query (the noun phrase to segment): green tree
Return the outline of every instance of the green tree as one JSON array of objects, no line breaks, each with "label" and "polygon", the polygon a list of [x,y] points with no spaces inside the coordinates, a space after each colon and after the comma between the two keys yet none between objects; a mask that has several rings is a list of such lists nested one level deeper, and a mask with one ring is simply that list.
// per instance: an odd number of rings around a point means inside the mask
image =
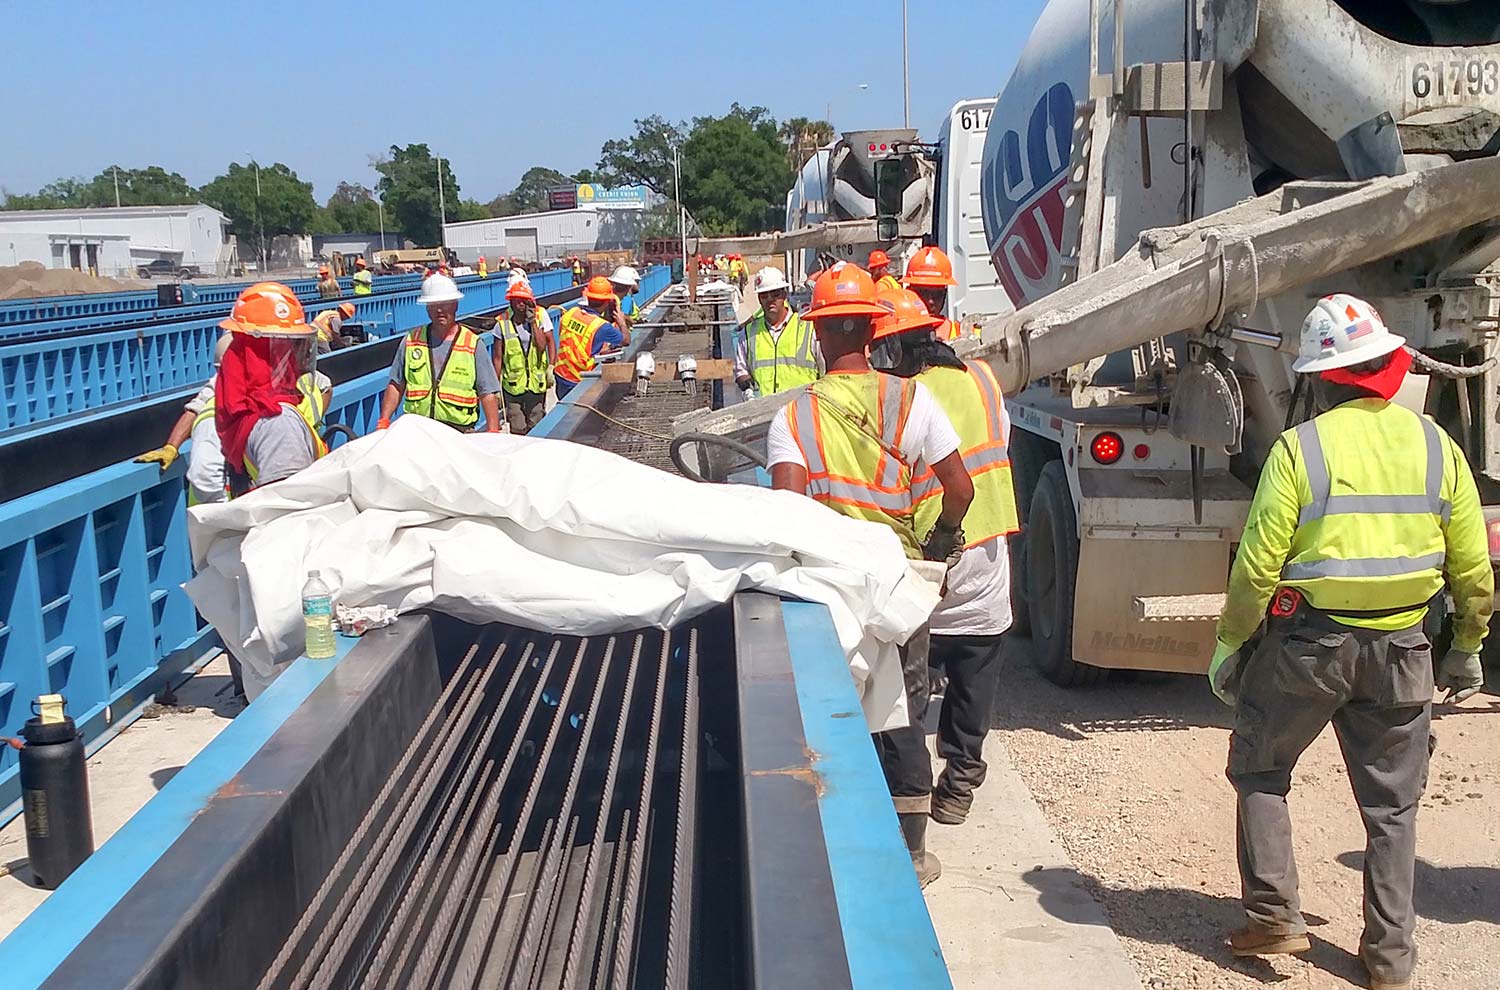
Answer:
[{"label": "green tree", "polygon": [[764,108],[733,105],[726,116],[697,118],[682,147],[682,201],[704,230],[712,234],[743,234],[763,232],[777,226],[793,177],[780,136],[778,123]]},{"label": "green tree", "polygon": [[227,214],[235,233],[242,238],[259,235],[262,229],[267,237],[283,234],[309,233],[318,209],[312,194],[312,184],[300,180],[291,168],[282,163],[258,167],[258,195],[256,166],[231,163],[225,173],[217,177],[201,189],[203,201]]},{"label": "green tree", "polygon": [[491,215],[500,217],[546,210],[548,205],[547,193],[549,189],[571,186],[578,181],[586,181],[547,167],[533,166],[522,175],[515,188],[491,201],[489,208]]},{"label": "green tree", "polygon": [[200,197],[182,175],[154,165],[140,170],[111,166],[88,180],[81,178],[62,178],[46,185],[34,195],[5,195],[3,204],[6,209],[42,209],[108,207],[116,206],[116,178],[118,182],[119,202],[121,206],[173,205],[197,202]]},{"label": "green tree", "polygon": [[[423,143],[404,146],[392,145],[387,156],[374,165],[381,177],[377,185],[386,206],[387,214],[404,235],[418,245],[438,245],[441,238],[441,220],[438,183],[438,162],[427,145]],[[443,178],[443,195],[450,211],[460,208],[460,188],[447,160],[441,162]]]},{"label": "green tree", "polygon": [[683,144],[685,125],[670,123],[658,114],[634,121],[636,130],[632,137],[607,141],[604,145],[592,180],[608,186],[643,184],[661,195],[671,195],[673,187],[673,149]]},{"label": "green tree", "polygon": [[493,215],[487,206],[473,199],[463,199],[455,203],[450,203],[447,210],[448,222],[462,222],[489,218]]},{"label": "green tree", "polygon": [[821,148],[833,141],[835,135],[832,124],[824,120],[813,120],[803,117],[795,117],[782,122],[778,131],[778,136],[786,150],[787,164],[794,173],[800,170],[804,163]]},{"label": "green tree", "polygon": [[362,184],[344,181],[339,184],[326,203],[326,210],[335,227],[334,232],[377,232],[380,228],[381,219],[379,206],[372,191]]}]

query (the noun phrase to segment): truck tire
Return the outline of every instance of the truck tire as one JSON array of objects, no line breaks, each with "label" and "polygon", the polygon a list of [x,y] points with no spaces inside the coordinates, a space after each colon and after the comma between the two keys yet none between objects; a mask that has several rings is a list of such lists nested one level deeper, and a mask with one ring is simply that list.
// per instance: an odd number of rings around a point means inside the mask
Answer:
[{"label": "truck tire", "polygon": [[1012,429],[1009,444],[1013,488],[1020,530],[1006,539],[1010,568],[1012,616],[1013,620],[1009,632],[1017,636],[1029,636],[1031,632],[1028,598],[1029,574],[1027,567],[1026,538],[1027,521],[1034,490],[1042,467],[1046,462],[1046,453],[1039,449],[1041,442],[1021,431]]},{"label": "truck tire", "polygon": [[1076,662],[1073,658],[1072,639],[1075,588],[1079,554],[1076,517],[1062,461],[1051,461],[1042,468],[1030,507],[1026,536],[1026,558],[1032,651],[1037,668],[1049,681],[1063,687],[1081,687],[1098,683],[1108,674],[1105,669]]}]

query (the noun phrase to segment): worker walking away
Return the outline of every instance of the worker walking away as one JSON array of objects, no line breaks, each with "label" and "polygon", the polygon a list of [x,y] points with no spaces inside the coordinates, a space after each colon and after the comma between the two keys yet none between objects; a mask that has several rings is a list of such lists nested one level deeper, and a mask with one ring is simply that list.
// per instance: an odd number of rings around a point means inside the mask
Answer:
[{"label": "worker walking away", "polygon": [[[989,731],[1002,660],[1003,636],[1012,623],[1007,536],[1019,530],[1008,448],[1009,425],[1000,384],[987,363],[962,361],[947,343],[934,338],[934,329],[944,321],[929,314],[916,294],[901,287],[881,289],[879,296],[892,312],[876,320],[870,360],[875,368],[903,378],[914,378],[927,388],[958,433],[961,459],[973,483],[974,498],[963,521],[965,538],[961,557],[949,572],[943,598],[931,616],[931,666],[947,676],[937,734],[937,751],[945,765],[933,790],[931,817],[940,824],[959,825],[967,819],[975,793],[987,774],[982,748]],[[929,531],[939,518],[942,491],[933,472],[920,464],[913,482],[916,532]]]},{"label": "worker walking away", "polygon": [[742,293],[746,287],[748,282],[748,267],[740,254],[732,254],[730,258],[729,269],[730,278]]},{"label": "worker walking away", "polygon": [[629,265],[620,265],[608,278],[617,300],[619,312],[624,319],[627,328],[633,325],[639,314],[639,306],[634,296],[639,289],[640,278],[635,268]]},{"label": "worker walking away", "polygon": [[215,420],[232,495],[287,478],[328,452],[321,435],[324,413],[332,392],[316,374],[315,330],[306,322],[302,305],[290,288],[279,283],[261,282],[244,289],[221,328],[230,331],[231,342],[222,359],[215,385]]},{"label": "worker walking away", "polygon": [[226,332],[217,340],[213,361],[216,372],[186,405],[162,446],[137,457],[136,463],[157,463],[164,472],[176,461],[183,443],[192,440],[185,480],[189,505],[224,501],[228,497],[223,453],[215,422],[215,387],[217,371],[233,338]]},{"label": "worker walking away", "polygon": [[735,333],[734,377],[746,399],[774,394],[811,383],[821,377],[824,369],[823,359],[812,323],[798,315],[788,303],[788,287],[784,272],[770,265],[755,275],[755,290],[761,306]]},{"label": "worker walking away", "polygon": [[[1377,990],[1409,988],[1417,959],[1414,938],[1415,819],[1428,774],[1434,670],[1423,618],[1446,587],[1455,605],[1452,645],[1437,668],[1435,682],[1455,704],[1479,691],[1483,678],[1479,655],[1492,610],[1493,576],[1476,484],[1459,447],[1437,424],[1392,402],[1412,358],[1368,304],[1341,293],[1321,300],[1305,320],[1295,372],[1306,375],[1320,415],[1279,436],[1264,464],[1234,565],[1209,673],[1215,694],[1235,708],[1227,774],[1237,793],[1238,856],[1247,926],[1230,937],[1232,952],[1241,956],[1308,951],[1309,939],[1300,906],[1287,800],[1293,770],[1302,752],[1332,720],[1367,834],[1364,862],[1364,924],[1359,953]],[[1265,616],[1266,635],[1247,657],[1244,647]]]},{"label": "worker walking away", "polygon": [[572,284],[579,285],[583,284],[584,273],[584,269],[581,261],[578,256],[572,256],[571,259]]},{"label": "worker walking away", "polygon": [[321,300],[337,299],[343,294],[340,284],[332,275],[328,265],[321,265],[318,269],[317,291]]},{"label": "worker walking away", "polygon": [[957,321],[945,318],[949,287],[958,284],[953,276],[952,264],[945,252],[934,246],[920,248],[906,268],[903,285],[918,295],[931,315],[944,318],[942,323],[933,333],[938,340],[951,341],[961,337],[961,328]]},{"label": "worker walking away", "polygon": [[359,256],[355,263],[356,271],[352,277],[353,295],[368,295],[372,293],[373,285],[373,277],[363,257]]},{"label": "worker walking away", "polygon": [[545,416],[546,393],[553,383],[553,368],[557,359],[557,346],[544,310],[538,307],[529,283],[523,278],[512,281],[507,293],[510,311],[498,320],[495,331],[498,344],[495,363],[504,396],[505,412],[513,434],[524,435]]},{"label": "worker walking away", "polygon": [[477,270],[480,278],[487,278],[489,273],[487,263],[485,256],[479,255],[477,263]]},{"label": "worker walking away", "polygon": [[616,298],[610,282],[604,276],[595,276],[589,281],[584,293],[584,303],[569,309],[561,316],[558,329],[558,351],[555,369],[555,385],[558,398],[562,400],[579,382],[583,374],[595,368],[599,357],[627,346],[630,341],[629,329],[616,323]]},{"label": "worker walking away", "polygon": [[335,307],[322,311],[313,318],[312,325],[316,334],[316,343],[318,354],[324,354],[346,346],[346,342],[342,335],[343,322],[353,318],[357,307],[351,302],[346,301]]},{"label": "worker walking away", "polygon": [[389,382],[383,395],[377,429],[388,428],[399,404],[404,413],[425,416],[465,433],[475,429],[482,408],[488,432],[500,432],[500,385],[488,348],[478,334],[457,320],[457,306],[463,295],[450,277],[436,273],[425,280],[417,301],[426,307],[430,324],[410,331],[392,361]]},{"label": "worker walking away", "polygon": [[883,249],[875,249],[868,256],[869,271],[879,290],[883,289],[894,290],[902,288],[901,284],[894,276],[889,273],[890,261],[889,255]]},{"label": "worker walking away", "polygon": [[[867,359],[874,319],[885,314],[868,273],[853,265],[825,275],[815,284],[810,311],[829,372],[775,416],[768,434],[768,458],[774,488],[804,493],[845,515],[891,527],[910,559],[949,560],[964,543],[962,524],[974,493],[959,450],[960,441],[947,417],[923,384],[873,371]],[[874,735],[875,745],[919,881],[924,887],[940,875],[941,864],[925,847],[926,826],[931,808],[932,767],[922,728],[928,693],[927,657],[917,634],[903,651],[909,725]],[[937,518],[924,540],[916,529],[912,486],[916,464],[929,464],[941,488]]]}]

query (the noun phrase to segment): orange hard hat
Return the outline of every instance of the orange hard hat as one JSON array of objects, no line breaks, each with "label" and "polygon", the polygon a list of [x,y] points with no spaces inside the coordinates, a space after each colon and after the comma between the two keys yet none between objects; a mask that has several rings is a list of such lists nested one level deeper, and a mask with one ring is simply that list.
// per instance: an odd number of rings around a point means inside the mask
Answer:
[{"label": "orange hard hat", "polygon": [[366,261],[362,257],[355,260],[356,267],[362,268],[367,267]]},{"label": "orange hard hat", "polygon": [[887,286],[878,288],[878,298],[881,304],[889,307],[889,313],[874,320],[874,341],[905,332],[931,329],[943,323],[942,319],[931,315],[917,294],[907,289]]},{"label": "orange hard hat", "polygon": [[339,312],[344,319],[350,319],[355,315],[356,307],[352,302],[345,301],[339,304],[337,308]]},{"label": "orange hard hat", "polygon": [[606,276],[593,276],[589,281],[584,292],[584,298],[599,301],[608,301],[616,299],[615,291]]},{"label": "orange hard hat", "polygon": [[518,278],[508,288],[506,294],[506,299],[524,299],[535,302],[533,290],[526,280]]},{"label": "orange hard hat", "polygon": [[226,330],[260,336],[308,336],[316,331],[306,323],[303,308],[295,293],[284,284],[273,282],[259,282],[248,287],[240,293],[228,318],[220,322],[219,326]]},{"label": "orange hard hat", "polygon": [[940,249],[934,246],[929,246],[920,249],[906,268],[903,281],[906,286],[943,287],[956,285],[951,262],[947,255]]},{"label": "orange hard hat", "polygon": [[820,276],[814,285],[808,318],[815,320],[827,317],[846,316],[867,316],[876,317],[887,315],[888,310],[880,305],[874,281],[864,269],[852,264],[847,264],[837,270],[831,270]]},{"label": "orange hard hat", "polygon": [[889,266],[890,262],[890,258],[884,250],[876,249],[869,254],[868,263],[870,269],[883,266]]}]

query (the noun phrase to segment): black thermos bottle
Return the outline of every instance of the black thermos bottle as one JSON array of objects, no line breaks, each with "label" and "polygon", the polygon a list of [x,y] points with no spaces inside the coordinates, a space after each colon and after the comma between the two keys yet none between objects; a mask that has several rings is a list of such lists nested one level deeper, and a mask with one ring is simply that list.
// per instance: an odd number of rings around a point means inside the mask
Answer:
[{"label": "black thermos bottle", "polygon": [[18,756],[28,854],[35,881],[41,888],[56,889],[94,850],[84,744],[72,718],[65,715],[43,713],[26,721],[22,734],[25,744]]}]

